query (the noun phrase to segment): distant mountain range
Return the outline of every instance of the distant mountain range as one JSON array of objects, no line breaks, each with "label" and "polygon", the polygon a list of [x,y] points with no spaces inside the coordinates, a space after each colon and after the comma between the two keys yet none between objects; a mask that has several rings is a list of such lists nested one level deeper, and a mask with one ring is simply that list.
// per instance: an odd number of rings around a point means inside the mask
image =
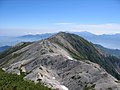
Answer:
[{"label": "distant mountain range", "polygon": [[45,34],[41,34],[31,35],[17,36],[19,37],[15,36],[17,37],[7,36],[0,36],[0,46],[4,46],[9,45],[7,46],[12,46],[18,43],[23,42],[31,42],[43,39],[47,38],[53,35],[55,33],[47,33]]},{"label": "distant mountain range", "polygon": [[18,37],[17,38],[22,40],[26,39],[24,40],[33,41],[34,41],[47,38],[55,34],[56,33],[44,33],[46,34],[42,34],[30,35],[26,35]]},{"label": "distant mountain range", "polygon": [[2,52],[10,48],[12,46],[4,46],[0,47],[0,52]]},{"label": "distant mountain range", "polygon": [[120,49],[120,41],[119,43],[120,39],[120,34],[114,34],[110,35],[106,34],[101,35],[97,35],[87,32],[79,32],[75,33],[75,34],[79,35],[92,42],[92,43],[99,44],[107,48],[116,49]]},{"label": "distant mountain range", "polygon": [[[99,44],[107,48],[116,49],[120,49],[120,41],[119,43],[120,39],[120,34],[107,35],[107,34],[100,35],[96,35],[85,31],[86,32],[72,32],[70,33],[76,34],[83,37],[84,38],[91,42],[95,44]],[[27,35],[16,37],[7,37],[3,36],[5,37],[0,37],[0,46],[2,46],[9,45],[7,46],[15,45],[17,43],[22,42],[35,41],[40,40],[45,38],[49,38],[48,37],[53,35],[54,34],[56,33],[47,33],[45,34],[41,34],[31,35]]]}]

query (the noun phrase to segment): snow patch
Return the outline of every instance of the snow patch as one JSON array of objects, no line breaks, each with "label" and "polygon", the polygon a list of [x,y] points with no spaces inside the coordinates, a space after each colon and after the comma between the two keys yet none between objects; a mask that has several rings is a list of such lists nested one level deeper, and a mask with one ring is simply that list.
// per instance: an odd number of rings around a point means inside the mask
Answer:
[{"label": "snow patch", "polygon": [[55,78],[56,77],[52,77],[53,81]]},{"label": "snow patch", "polygon": [[26,72],[26,71],[25,67],[21,67],[22,72]]},{"label": "snow patch", "polygon": [[68,59],[73,60],[73,58],[69,56],[67,56]]},{"label": "snow patch", "polygon": [[61,84],[61,88],[64,90],[69,90],[66,86],[62,85]]},{"label": "snow patch", "polygon": [[1,69],[4,71],[7,69],[3,68]]},{"label": "snow patch", "polygon": [[17,75],[20,75],[20,72],[18,72]]}]

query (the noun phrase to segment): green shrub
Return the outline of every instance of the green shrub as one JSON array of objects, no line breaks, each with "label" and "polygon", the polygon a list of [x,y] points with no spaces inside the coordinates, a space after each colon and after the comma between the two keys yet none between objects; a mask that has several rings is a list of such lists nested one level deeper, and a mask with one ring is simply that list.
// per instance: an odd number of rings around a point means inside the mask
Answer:
[{"label": "green shrub", "polygon": [[39,84],[41,83],[36,84],[31,81],[27,81],[23,80],[23,76],[14,74],[9,74],[1,70],[0,71],[0,90],[53,90],[49,88],[44,86],[45,85]]}]

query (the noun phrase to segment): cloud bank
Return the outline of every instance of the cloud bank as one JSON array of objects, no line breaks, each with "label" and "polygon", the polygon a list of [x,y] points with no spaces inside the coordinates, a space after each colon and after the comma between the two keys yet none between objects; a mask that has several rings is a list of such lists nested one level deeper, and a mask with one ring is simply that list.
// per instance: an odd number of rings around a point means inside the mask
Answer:
[{"label": "cloud bank", "polygon": [[120,33],[120,24],[115,23],[101,24],[81,24],[75,23],[62,22],[58,23],[51,23],[51,25],[47,26],[39,26],[39,25],[31,27],[33,26],[30,26],[21,28],[23,27],[19,28],[20,27],[5,28],[0,28],[0,36],[5,36],[14,35],[18,35],[31,34],[29,33],[33,34],[46,33],[50,33],[62,31],[76,32],[87,31],[98,35],[103,34],[111,34]]},{"label": "cloud bank", "polygon": [[56,25],[58,26],[56,27],[60,29],[61,27],[61,30],[72,31],[77,32],[82,31],[86,31],[91,32],[95,34],[109,34],[120,33],[120,24],[111,23],[109,24],[83,24],[69,23],[57,23]]}]

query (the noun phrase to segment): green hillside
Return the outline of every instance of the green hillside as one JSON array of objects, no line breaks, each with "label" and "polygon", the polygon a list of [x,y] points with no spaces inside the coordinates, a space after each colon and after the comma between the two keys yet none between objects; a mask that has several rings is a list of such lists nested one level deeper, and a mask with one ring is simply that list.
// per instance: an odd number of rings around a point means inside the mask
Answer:
[{"label": "green hillside", "polygon": [[23,80],[23,76],[14,74],[9,74],[5,72],[0,69],[0,90],[53,90],[49,88],[48,88],[41,84],[40,83],[36,84],[30,81],[27,81]]}]

